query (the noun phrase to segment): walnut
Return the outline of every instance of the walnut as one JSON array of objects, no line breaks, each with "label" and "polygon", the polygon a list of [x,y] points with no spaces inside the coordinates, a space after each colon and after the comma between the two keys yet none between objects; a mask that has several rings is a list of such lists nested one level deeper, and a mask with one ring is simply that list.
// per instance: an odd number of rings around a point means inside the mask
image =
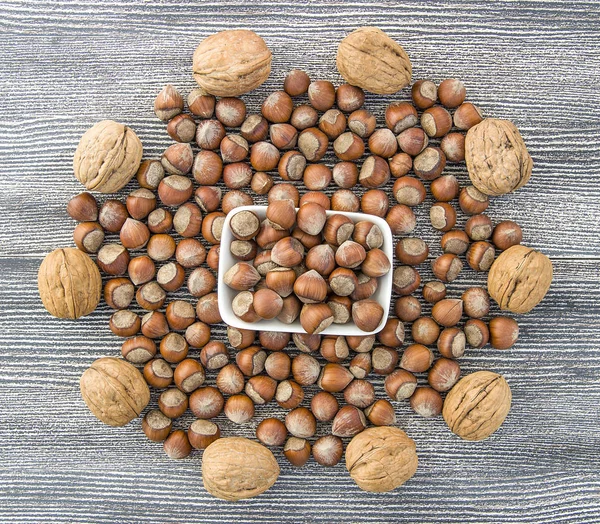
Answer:
[{"label": "walnut", "polygon": [[409,57],[401,46],[389,37],[386,33],[375,27],[361,27],[352,32],[340,42],[338,49],[336,63],[341,76],[350,84],[378,94],[393,94],[409,84],[411,80],[412,68]]},{"label": "walnut", "polygon": [[207,447],[203,454],[202,467],[202,472],[204,487],[211,495],[226,500],[235,501],[254,497],[269,489],[277,480],[280,470],[277,462],[271,451],[262,445],[248,439],[240,437],[232,437],[218,439]]},{"label": "walnut", "polygon": [[465,141],[465,159],[470,178],[474,186],[484,194],[495,196],[511,192],[525,185],[530,179],[533,163],[525,144],[516,126],[510,121],[498,119],[486,119],[468,130]]},{"label": "walnut", "polygon": [[104,120],[96,124],[83,135],[76,150],[73,163],[75,177],[88,189],[105,193],[113,193],[123,188],[136,173],[141,161],[143,148],[141,142],[133,130],[126,126],[110,120]]},{"label": "walnut", "polygon": [[478,371],[463,378],[453,387],[446,397],[443,409],[443,417],[451,431],[463,439],[474,441],[486,439],[499,428],[505,419],[510,409],[512,396],[507,382],[501,375],[487,371]]},{"label": "walnut", "polygon": [[346,466],[351,476],[361,489],[372,492],[385,492],[393,490],[403,484],[413,476],[417,469],[418,463],[415,442],[403,431],[394,427],[381,426],[367,429],[355,436],[348,445],[346,451]]},{"label": "walnut", "polygon": [[263,39],[254,32],[249,30],[227,30],[212,35],[201,42],[193,55],[193,76],[197,83],[207,92],[214,95],[228,97],[237,96],[250,91],[261,85],[268,77],[270,73],[272,56]]},{"label": "walnut", "polygon": [[80,381],[80,388],[83,399],[92,413],[100,420],[106,424],[113,426],[123,426],[138,416],[148,404],[150,397],[149,389],[142,375],[134,366],[123,360],[111,357],[105,357],[97,360],[82,374]]},{"label": "walnut", "polygon": [[515,245],[500,254],[490,269],[488,276],[488,291],[490,295],[499,305],[501,309],[510,311],[514,313],[526,313],[533,309],[545,296],[551,284],[553,275],[553,267],[549,258],[542,253],[521,245]]},{"label": "walnut", "polygon": [[59,248],[48,254],[43,261],[38,272],[38,289],[43,304],[49,313],[56,317],[61,318],[77,319],[90,313],[97,307],[101,296],[102,284],[101,276],[97,266],[88,255],[75,248]]}]

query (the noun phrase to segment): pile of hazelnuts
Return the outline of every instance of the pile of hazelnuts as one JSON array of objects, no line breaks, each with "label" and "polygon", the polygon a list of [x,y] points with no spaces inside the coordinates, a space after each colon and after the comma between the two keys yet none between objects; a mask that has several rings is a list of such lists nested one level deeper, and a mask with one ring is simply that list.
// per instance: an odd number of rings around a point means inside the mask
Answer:
[{"label": "pile of hazelnuts", "polygon": [[[306,463],[311,454],[318,463],[332,467],[342,458],[345,440],[372,425],[393,425],[396,421],[394,405],[377,397],[369,376],[385,375],[385,390],[393,402],[408,399],[415,412],[427,418],[441,414],[444,393],[454,386],[461,372],[457,361],[468,346],[508,349],[519,337],[516,321],[500,315],[485,323],[491,305],[485,288],[468,288],[460,298],[446,298],[447,284],[456,279],[466,263],[477,272],[489,270],[496,252],[521,242],[522,230],[513,221],[494,225],[484,213],[489,199],[472,186],[460,187],[455,175],[443,175],[446,164],[464,162],[464,132],[484,118],[478,108],[466,100],[463,82],[449,78],[438,85],[424,79],[412,85],[412,100],[389,104],[385,112],[385,127],[377,127],[376,117],[363,107],[365,96],[361,88],[311,80],[306,73],[295,69],[286,76],[283,89],[267,96],[259,114],[248,115],[242,98],[216,98],[197,88],[187,96],[187,114],[182,96],[170,84],[155,98],[155,114],[167,124],[167,133],[175,141],[158,160],[143,160],[137,175],[139,186],[123,202],[111,198],[100,204],[87,192],[71,199],[66,211],[79,222],[73,236],[78,248],[93,255],[105,276],[104,299],[114,311],[108,325],[123,341],[122,357],[142,369],[148,385],[159,390],[158,407],[147,412],[141,426],[150,440],[163,441],[165,451],[171,458],[182,458],[220,438],[220,428],[213,419],[222,413],[235,424],[245,424],[255,416],[255,407],[275,402],[288,412],[284,420],[266,417],[256,427],[256,437],[267,446],[283,446],[283,453],[296,467]],[[254,282],[243,291],[254,295],[265,289],[285,301],[311,274],[309,259],[281,265],[273,257],[274,246],[283,240],[303,250],[327,252],[341,268],[319,272],[319,303],[331,304],[331,322],[354,317],[346,299],[359,289],[372,295],[373,280],[366,258],[381,246],[369,244],[367,225],[354,224],[352,241],[365,248],[362,262],[343,265],[340,241],[309,232],[297,222],[323,216],[323,210],[358,212],[384,217],[396,237],[393,288],[397,296],[393,316],[376,336],[320,336],[321,324],[301,323],[307,333],[259,332],[227,326],[228,344],[211,338],[211,329],[222,322],[215,291],[221,236],[226,214],[238,207],[255,203],[252,194],[269,201],[269,218],[257,224],[250,237],[222,247],[247,266]],[[440,231],[443,254],[431,262],[435,280],[422,285],[422,298],[433,305],[430,317],[422,315],[420,299],[413,295],[422,284],[418,269],[430,257],[426,242],[410,235],[417,223],[413,208],[423,202],[428,190],[436,201],[430,209],[431,226]],[[196,418],[187,429],[173,425],[189,409]],[[464,230],[456,229],[457,199],[460,210],[469,217]],[[411,323],[412,344],[405,346],[405,323]],[[318,421],[330,429],[315,441]],[[333,165],[321,161],[329,150],[337,157]],[[378,272],[386,261],[374,256]],[[339,270],[346,278],[334,281],[334,272]],[[337,187],[329,197],[325,192],[333,183]],[[230,285],[239,275],[225,275]],[[428,385],[418,385],[422,373]],[[185,298],[168,299],[174,292]],[[389,191],[397,203],[390,204]]]}]

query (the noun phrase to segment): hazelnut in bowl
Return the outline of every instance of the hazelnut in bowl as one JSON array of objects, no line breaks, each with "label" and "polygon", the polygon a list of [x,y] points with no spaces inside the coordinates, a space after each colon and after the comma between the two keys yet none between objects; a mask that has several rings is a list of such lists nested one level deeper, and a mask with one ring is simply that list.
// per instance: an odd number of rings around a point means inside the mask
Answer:
[{"label": "hazelnut in bowl", "polygon": [[366,214],[326,210],[316,203],[307,203],[296,209],[292,200],[279,200],[264,206],[244,206],[233,209],[224,220],[218,271],[218,303],[221,316],[226,325],[242,329],[347,336],[360,336],[379,332],[387,322],[392,288],[393,244],[391,229],[384,219]]}]

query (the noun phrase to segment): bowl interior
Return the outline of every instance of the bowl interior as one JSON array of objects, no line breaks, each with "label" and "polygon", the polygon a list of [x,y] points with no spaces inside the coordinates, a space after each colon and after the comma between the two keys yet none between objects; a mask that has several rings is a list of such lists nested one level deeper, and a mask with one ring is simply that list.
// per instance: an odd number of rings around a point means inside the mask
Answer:
[{"label": "bowl interior", "polygon": [[[306,333],[298,320],[291,324],[285,324],[276,319],[262,320],[252,323],[244,322],[235,315],[232,310],[232,302],[238,291],[230,288],[223,282],[223,274],[238,261],[231,254],[229,247],[234,239],[229,224],[233,215],[243,210],[253,211],[262,222],[266,217],[266,206],[246,206],[236,208],[229,213],[225,220],[221,240],[221,248],[219,257],[218,280],[218,303],[221,316],[224,322],[229,326],[258,331],[276,331],[298,333]],[[380,277],[377,291],[371,298],[376,301],[383,307],[384,313],[381,323],[374,331],[368,332],[362,331],[351,321],[345,324],[333,324],[320,333],[324,335],[353,336],[367,335],[379,332],[384,326],[388,318],[392,287],[392,269],[385,276]],[[334,214],[346,215],[356,223],[361,220],[368,220],[378,225],[383,234],[384,240],[381,248],[387,256],[393,267],[393,240],[391,231],[386,221],[376,216],[357,213],[334,211],[327,211],[327,216]]]}]

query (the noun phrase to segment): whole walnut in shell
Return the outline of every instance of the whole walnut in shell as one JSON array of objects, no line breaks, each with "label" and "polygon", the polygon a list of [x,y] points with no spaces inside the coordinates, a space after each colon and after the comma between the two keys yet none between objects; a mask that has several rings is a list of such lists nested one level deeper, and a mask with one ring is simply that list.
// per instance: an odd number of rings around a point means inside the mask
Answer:
[{"label": "whole walnut in shell", "polygon": [[80,381],[80,389],[83,399],[92,413],[101,421],[108,425],[115,426],[123,426],[138,416],[148,404],[150,397],[149,389],[141,373],[131,364],[121,359],[110,357],[105,357],[97,360],[82,374]]},{"label": "whole walnut in shell", "polygon": [[452,388],[445,399],[442,414],[450,430],[463,439],[473,441],[486,439],[498,429],[504,421],[510,409],[512,396],[507,382],[501,375],[487,371],[478,371],[463,378]]},{"label": "whole walnut in shell", "polygon": [[38,289],[43,304],[49,313],[58,318],[76,319],[94,311],[98,304],[101,296],[102,284],[101,276],[97,266],[88,255],[75,248],[59,248],[48,254],[43,261],[38,272]]},{"label": "whole walnut in shell", "polygon": [[213,95],[227,97],[237,96],[250,91],[261,85],[270,75],[272,57],[271,52],[262,38],[254,32],[249,30],[227,30],[209,36],[199,44],[193,55],[193,75],[195,80],[204,90]]},{"label": "whole walnut in shell", "polygon": [[511,192],[525,185],[530,179],[533,163],[517,127],[511,121],[488,118],[468,130],[465,140],[465,160],[470,178],[474,186],[484,194],[495,196]]},{"label": "whole walnut in shell", "polygon": [[204,487],[212,495],[219,498],[232,501],[254,497],[269,489],[277,480],[280,470],[277,462],[272,452],[261,444],[242,437],[220,438],[207,447],[203,454],[202,465],[202,472]]},{"label": "whole walnut in shell", "polygon": [[94,125],[82,136],[74,156],[73,164],[75,177],[88,189],[105,193],[113,193],[124,187],[138,170],[141,161],[143,148],[141,142],[133,130],[122,124],[109,120],[104,120]]},{"label": "whole walnut in shell", "polygon": [[403,484],[413,476],[417,469],[418,463],[415,442],[403,431],[394,427],[381,426],[367,429],[355,436],[348,445],[346,451],[346,466],[351,476],[361,489],[372,492],[385,492],[393,490]]},{"label": "whole walnut in shell", "polygon": [[395,93],[410,83],[412,74],[412,68],[410,60],[403,48],[383,31],[375,27],[361,27],[352,32],[340,42],[338,49],[336,63],[341,76],[350,84],[357,86],[377,94],[391,94]]},{"label": "whole walnut in shell", "polygon": [[522,245],[515,245],[502,252],[494,262],[488,274],[488,291],[491,297],[497,302],[501,309],[510,311],[514,313],[526,313],[533,309],[545,296],[551,284],[553,275],[553,267],[549,258],[542,253]]}]

